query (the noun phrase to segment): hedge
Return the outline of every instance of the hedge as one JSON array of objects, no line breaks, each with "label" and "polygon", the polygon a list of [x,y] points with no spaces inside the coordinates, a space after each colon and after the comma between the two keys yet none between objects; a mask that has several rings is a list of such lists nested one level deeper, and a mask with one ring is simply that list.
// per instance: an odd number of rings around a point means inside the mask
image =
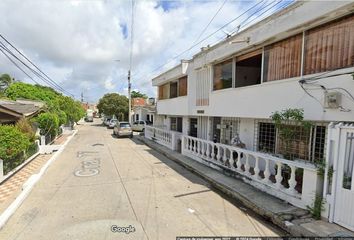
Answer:
[{"label": "hedge", "polygon": [[28,150],[31,145],[29,138],[17,128],[13,126],[5,125],[0,125],[0,157],[4,162],[4,169],[5,175],[9,171],[14,167],[22,163],[26,155],[26,151]]}]

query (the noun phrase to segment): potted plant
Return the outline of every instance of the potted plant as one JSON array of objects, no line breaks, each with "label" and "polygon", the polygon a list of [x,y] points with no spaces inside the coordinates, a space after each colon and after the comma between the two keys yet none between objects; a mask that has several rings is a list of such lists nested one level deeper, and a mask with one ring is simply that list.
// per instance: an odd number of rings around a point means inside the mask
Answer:
[{"label": "potted plant", "polygon": [[[291,146],[297,137],[298,131],[298,127],[303,127],[305,133],[309,133],[313,125],[309,122],[304,120],[304,113],[303,109],[286,109],[284,110],[275,112],[270,116],[273,121],[280,138],[284,144],[284,148],[282,152],[283,157],[288,160],[295,160],[295,156],[291,150]],[[291,172],[291,168],[287,165],[283,165],[282,170],[282,175],[286,180],[290,179]],[[298,184],[297,185],[301,184],[302,186],[302,181],[303,169],[297,169],[295,173],[295,177]]]}]

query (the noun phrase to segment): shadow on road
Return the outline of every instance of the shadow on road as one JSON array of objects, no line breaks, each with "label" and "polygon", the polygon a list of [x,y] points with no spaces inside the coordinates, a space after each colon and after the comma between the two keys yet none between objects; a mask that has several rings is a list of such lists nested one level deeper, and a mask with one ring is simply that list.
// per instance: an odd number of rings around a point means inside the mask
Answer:
[{"label": "shadow on road", "polygon": [[[267,221],[269,225],[270,221],[271,222],[268,218],[264,216],[260,216],[251,209],[243,204],[242,202],[228,195],[216,188],[210,183],[202,179],[199,175],[170,159],[165,156],[161,153],[147,146],[149,148],[144,151],[146,151],[161,161],[153,164],[165,164],[172,169],[177,173],[194,184],[204,185],[208,189],[194,192],[188,192],[174,196],[177,198],[186,196],[191,195],[201,194],[205,192],[211,191],[217,194],[226,201],[227,201],[239,209],[247,215],[262,222]],[[276,225],[272,224],[272,228],[276,230],[280,236],[288,236],[286,232],[285,232]],[[137,139],[132,139],[135,144],[140,145],[146,145],[142,142]]]}]

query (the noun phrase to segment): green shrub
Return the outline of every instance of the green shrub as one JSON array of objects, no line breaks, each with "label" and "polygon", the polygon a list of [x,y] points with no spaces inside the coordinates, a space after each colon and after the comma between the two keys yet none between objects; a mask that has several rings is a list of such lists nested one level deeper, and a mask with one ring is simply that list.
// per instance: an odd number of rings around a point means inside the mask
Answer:
[{"label": "green shrub", "polygon": [[31,144],[29,138],[17,128],[13,126],[4,125],[0,125],[0,158],[4,160],[4,170],[5,174],[13,168],[18,165],[23,161],[23,157],[25,153]]},{"label": "green shrub", "polygon": [[59,120],[57,115],[53,113],[42,113],[36,117],[35,120],[38,124],[38,126],[41,130],[40,134],[43,135],[49,135],[53,137],[57,135],[59,126]]},{"label": "green shrub", "polygon": [[316,194],[314,201],[312,205],[313,206],[307,206],[307,208],[310,212],[313,218],[317,220],[320,220],[321,218],[321,212],[325,210],[324,205],[324,200],[321,195]]},{"label": "green shrub", "polygon": [[59,126],[64,125],[68,122],[67,115],[64,111],[60,111],[58,112]]}]

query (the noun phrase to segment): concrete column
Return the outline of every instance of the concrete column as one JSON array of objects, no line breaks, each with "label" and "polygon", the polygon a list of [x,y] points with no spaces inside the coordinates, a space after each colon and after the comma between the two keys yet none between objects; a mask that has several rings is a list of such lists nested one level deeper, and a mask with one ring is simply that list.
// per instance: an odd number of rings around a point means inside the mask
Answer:
[{"label": "concrete column", "polygon": [[177,137],[176,136],[178,135],[173,132],[171,132],[171,141],[172,149],[174,152],[177,148]]},{"label": "concrete column", "polygon": [[311,206],[315,200],[316,194],[322,194],[323,182],[323,180],[319,177],[317,173],[317,169],[304,169],[303,176],[302,196],[301,198],[305,205],[307,205]]},{"label": "concrete column", "polygon": [[40,140],[41,138],[41,143],[42,147],[44,145],[46,145],[45,140],[45,136],[41,136]]}]

